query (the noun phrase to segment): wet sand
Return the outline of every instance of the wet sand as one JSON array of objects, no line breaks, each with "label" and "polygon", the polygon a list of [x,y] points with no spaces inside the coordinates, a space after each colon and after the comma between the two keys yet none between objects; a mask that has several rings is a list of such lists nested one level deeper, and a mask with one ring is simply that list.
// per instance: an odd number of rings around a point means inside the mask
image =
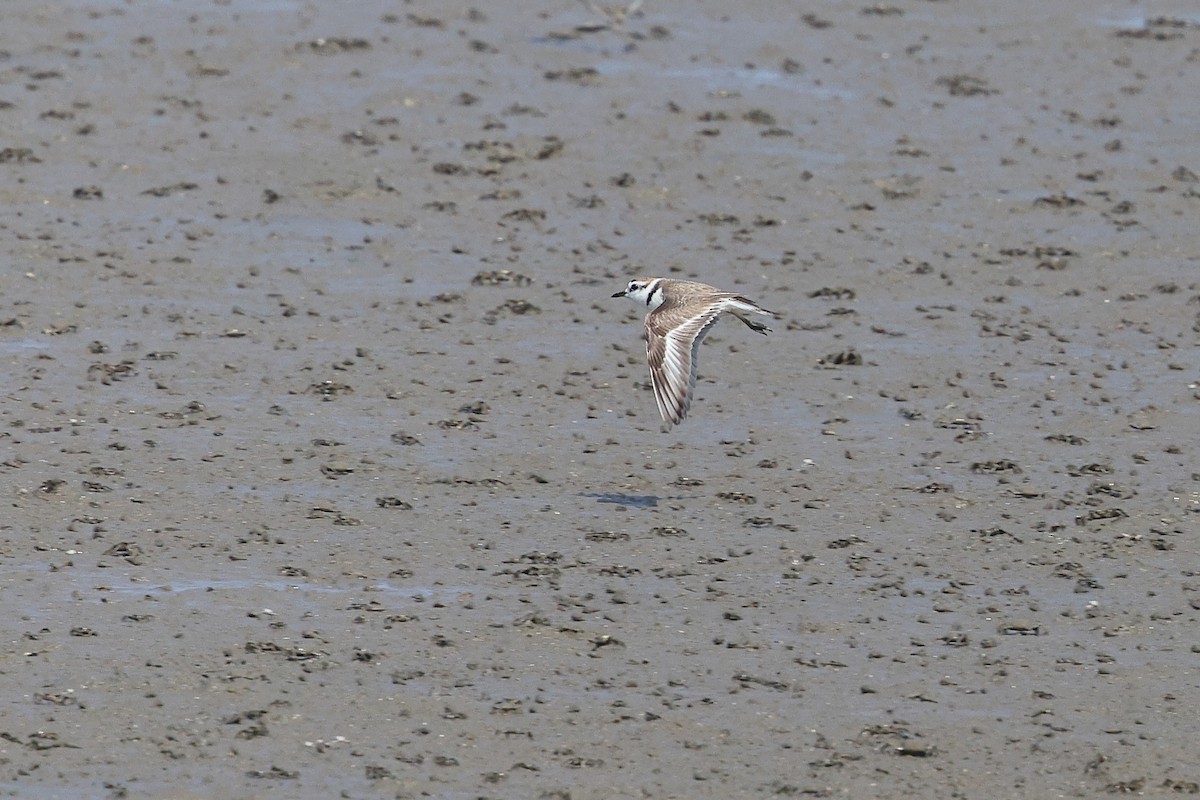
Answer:
[{"label": "wet sand", "polygon": [[[4,270],[0,344],[8,379],[0,414],[7,511],[0,525],[0,606],[8,622],[0,656],[0,793],[35,798],[382,797],[395,798],[1076,797],[1197,794],[1200,687],[1200,284],[1197,253],[1200,18],[1174,3],[1055,2],[1027,11],[981,0],[795,6],[652,1],[628,19],[568,3],[13,3],[0,46]],[[638,307],[609,296],[634,275],[682,276],[737,290],[782,314],[766,339],[727,321],[705,343],[691,418],[663,433],[647,382]]]}]

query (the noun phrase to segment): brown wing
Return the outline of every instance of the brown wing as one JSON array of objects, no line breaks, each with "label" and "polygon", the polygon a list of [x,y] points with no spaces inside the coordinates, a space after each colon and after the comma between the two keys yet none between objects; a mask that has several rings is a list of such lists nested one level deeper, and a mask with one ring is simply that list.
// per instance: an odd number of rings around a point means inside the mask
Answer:
[{"label": "brown wing", "polygon": [[662,307],[646,317],[647,356],[655,398],[662,418],[668,425],[679,424],[686,416],[689,410],[696,381],[698,348],[723,311],[723,301],[716,300],[700,313],[689,317],[680,318],[676,309]]}]

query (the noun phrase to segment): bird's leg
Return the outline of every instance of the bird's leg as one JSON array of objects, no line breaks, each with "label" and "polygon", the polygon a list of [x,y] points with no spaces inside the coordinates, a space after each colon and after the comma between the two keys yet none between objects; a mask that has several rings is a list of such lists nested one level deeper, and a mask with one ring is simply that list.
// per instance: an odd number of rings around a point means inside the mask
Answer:
[{"label": "bird's leg", "polygon": [[732,310],[731,313],[753,330],[761,334],[766,335],[770,330],[766,325],[741,313]]}]

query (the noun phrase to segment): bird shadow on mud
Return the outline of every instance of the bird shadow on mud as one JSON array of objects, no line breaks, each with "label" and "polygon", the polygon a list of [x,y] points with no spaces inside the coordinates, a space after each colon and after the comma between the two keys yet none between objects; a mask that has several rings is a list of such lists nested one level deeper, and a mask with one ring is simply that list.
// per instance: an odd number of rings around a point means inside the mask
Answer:
[{"label": "bird shadow on mud", "polygon": [[598,503],[611,503],[636,508],[653,508],[657,506],[659,501],[689,499],[684,496],[677,496],[663,497],[652,495],[633,495],[621,493],[607,492],[596,493],[581,493],[580,496],[587,497],[595,497]]}]

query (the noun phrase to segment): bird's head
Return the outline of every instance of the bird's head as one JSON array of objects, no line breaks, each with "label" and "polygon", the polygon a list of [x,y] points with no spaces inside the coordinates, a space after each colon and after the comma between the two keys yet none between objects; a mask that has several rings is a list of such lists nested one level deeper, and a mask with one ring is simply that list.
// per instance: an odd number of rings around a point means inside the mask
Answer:
[{"label": "bird's head", "polygon": [[629,281],[624,290],[614,293],[612,297],[627,297],[637,302],[656,307],[662,302],[661,287],[660,288],[661,279],[653,278],[636,278]]}]

